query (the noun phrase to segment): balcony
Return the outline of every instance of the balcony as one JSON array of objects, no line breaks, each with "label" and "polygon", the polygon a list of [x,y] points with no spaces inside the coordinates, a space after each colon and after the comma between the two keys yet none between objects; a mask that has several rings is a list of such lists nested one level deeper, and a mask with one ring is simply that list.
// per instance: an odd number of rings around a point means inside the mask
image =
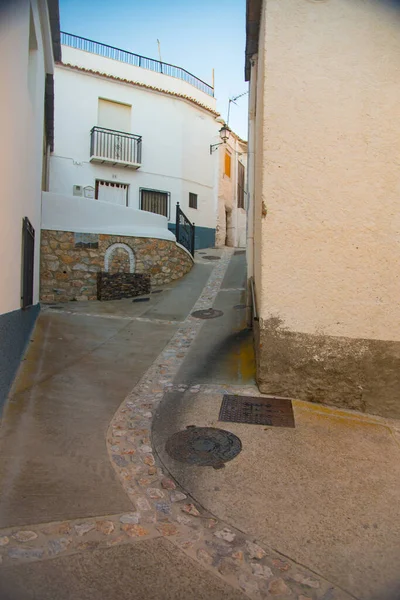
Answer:
[{"label": "balcony", "polygon": [[109,164],[113,166],[121,166],[127,168],[137,169],[141,166],[142,144],[142,137],[138,135],[107,129],[102,127],[94,126],[91,131],[90,162],[95,162],[103,164]]}]

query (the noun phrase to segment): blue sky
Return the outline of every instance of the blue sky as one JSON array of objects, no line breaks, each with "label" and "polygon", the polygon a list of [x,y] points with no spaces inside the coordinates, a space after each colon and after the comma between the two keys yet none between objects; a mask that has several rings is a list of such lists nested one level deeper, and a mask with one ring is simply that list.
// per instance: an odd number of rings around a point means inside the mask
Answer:
[{"label": "blue sky", "polygon": [[[125,49],[152,58],[158,58],[157,38],[160,40],[162,60],[182,67],[208,83],[212,82],[212,69],[215,68],[215,92],[218,103],[218,110],[224,119],[227,119],[228,99],[247,91],[247,84],[244,79],[245,19],[245,0],[203,0],[199,2],[186,0],[60,0],[61,30]],[[237,100],[237,106],[231,105],[230,126],[241,136],[247,140],[247,109],[248,95]]]}]

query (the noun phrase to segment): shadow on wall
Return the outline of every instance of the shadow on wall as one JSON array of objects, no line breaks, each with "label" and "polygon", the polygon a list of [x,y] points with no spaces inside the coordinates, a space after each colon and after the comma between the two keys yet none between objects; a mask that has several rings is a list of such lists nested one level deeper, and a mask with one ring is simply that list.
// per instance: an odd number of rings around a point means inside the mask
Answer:
[{"label": "shadow on wall", "polygon": [[41,306],[38,304],[23,310],[17,310],[1,315],[0,316],[0,346],[3,350],[0,356],[0,412],[2,409],[5,401],[8,395],[17,371],[28,343],[30,339],[33,328]]},{"label": "shadow on wall", "polygon": [[225,377],[227,382],[254,383],[255,381],[256,369],[252,329],[247,328],[234,332],[227,336],[220,342],[212,347],[202,362],[196,362],[196,366],[184,376],[185,382],[190,383],[212,381],[214,376]]}]

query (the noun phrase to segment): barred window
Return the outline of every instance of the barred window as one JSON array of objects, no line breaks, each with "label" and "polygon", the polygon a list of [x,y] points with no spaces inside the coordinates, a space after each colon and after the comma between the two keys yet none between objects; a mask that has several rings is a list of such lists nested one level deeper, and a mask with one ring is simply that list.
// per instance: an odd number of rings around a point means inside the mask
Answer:
[{"label": "barred window", "polygon": [[169,218],[170,200],[170,193],[162,191],[142,188],[140,191],[140,209],[146,211],[151,212],[162,215]]},{"label": "barred window", "polygon": [[197,209],[198,207],[197,205],[198,195],[194,193],[189,193],[189,208]]}]

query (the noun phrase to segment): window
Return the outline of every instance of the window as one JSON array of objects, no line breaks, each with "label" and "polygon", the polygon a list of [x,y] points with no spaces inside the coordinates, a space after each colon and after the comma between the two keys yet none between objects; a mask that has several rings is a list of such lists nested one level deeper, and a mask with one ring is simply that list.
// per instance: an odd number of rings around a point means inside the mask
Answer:
[{"label": "window", "polygon": [[100,98],[98,99],[98,126],[111,130],[130,133],[131,129],[131,106],[124,104]]},{"label": "window", "polygon": [[197,209],[197,205],[198,195],[194,193],[189,193],[189,208]]},{"label": "window", "polygon": [[226,151],[225,154],[225,169],[224,171],[226,176],[230,178],[231,176],[231,155],[230,153]]},{"label": "window", "polygon": [[95,189],[95,199],[102,201],[124,206],[128,206],[128,190],[129,186],[126,184],[115,182],[96,180]]},{"label": "window", "polygon": [[245,207],[244,195],[245,193],[245,169],[243,164],[239,161],[238,162],[238,173],[237,196],[237,204],[238,208],[240,208],[244,209]]},{"label": "window", "polygon": [[140,189],[140,206],[141,210],[147,211],[162,215],[169,218],[170,193],[157,190],[147,189]]}]

